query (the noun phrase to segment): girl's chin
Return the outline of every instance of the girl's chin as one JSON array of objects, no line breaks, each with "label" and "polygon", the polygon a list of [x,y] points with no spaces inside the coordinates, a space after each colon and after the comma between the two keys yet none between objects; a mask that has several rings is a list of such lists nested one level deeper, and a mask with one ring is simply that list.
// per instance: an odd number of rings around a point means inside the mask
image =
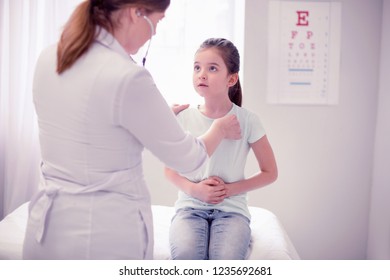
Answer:
[{"label": "girl's chin", "polygon": [[195,89],[198,94],[202,96],[207,93],[208,89],[209,88],[201,87],[196,87]]},{"label": "girl's chin", "polygon": [[202,91],[196,90],[196,91],[200,97],[204,97],[205,95]]}]

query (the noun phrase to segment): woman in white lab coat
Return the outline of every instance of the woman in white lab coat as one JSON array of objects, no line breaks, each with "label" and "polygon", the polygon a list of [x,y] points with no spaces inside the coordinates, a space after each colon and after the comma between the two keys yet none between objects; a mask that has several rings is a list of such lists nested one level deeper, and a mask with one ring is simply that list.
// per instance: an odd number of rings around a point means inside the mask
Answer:
[{"label": "woman in white lab coat", "polygon": [[24,259],[151,259],[153,255],[153,234],[150,196],[143,177],[142,164],[142,153],[144,146],[168,166],[183,174],[197,172],[207,164],[208,157],[224,138],[240,139],[240,128],[235,116],[229,116],[215,121],[215,125],[204,135],[197,139],[184,132],[177,122],[173,113],[161,95],[148,71],[132,61],[131,56],[154,34],[158,21],[162,19],[170,0],[98,0],[83,2],[78,6],[66,25],[58,44],[43,51],[37,63],[33,87],[34,102],[38,118],[42,157],[40,191],[31,201],[23,254]]}]

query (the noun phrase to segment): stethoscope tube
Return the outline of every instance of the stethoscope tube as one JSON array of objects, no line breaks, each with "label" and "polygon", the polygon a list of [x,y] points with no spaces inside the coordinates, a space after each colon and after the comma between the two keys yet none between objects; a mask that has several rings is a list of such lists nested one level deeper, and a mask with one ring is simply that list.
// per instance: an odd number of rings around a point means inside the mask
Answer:
[{"label": "stethoscope tube", "polygon": [[145,55],[142,60],[142,64],[144,68],[145,67],[146,59],[151,44],[152,38],[154,34],[154,27],[152,22],[148,17],[144,15],[143,17],[148,23],[150,27],[151,33],[151,34],[148,45]]}]

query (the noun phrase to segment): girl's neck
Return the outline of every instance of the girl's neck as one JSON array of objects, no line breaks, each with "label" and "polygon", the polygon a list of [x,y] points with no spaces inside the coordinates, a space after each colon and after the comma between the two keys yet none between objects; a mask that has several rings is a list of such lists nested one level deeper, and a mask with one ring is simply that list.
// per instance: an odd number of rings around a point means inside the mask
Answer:
[{"label": "girl's neck", "polygon": [[213,119],[219,118],[224,116],[231,110],[233,105],[231,101],[229,99],[219,100],[213,100],[213,101],[205,99],[205,103],[204,104],[199,106],[199,111],[206,116],[210,118],[215,118]]}]

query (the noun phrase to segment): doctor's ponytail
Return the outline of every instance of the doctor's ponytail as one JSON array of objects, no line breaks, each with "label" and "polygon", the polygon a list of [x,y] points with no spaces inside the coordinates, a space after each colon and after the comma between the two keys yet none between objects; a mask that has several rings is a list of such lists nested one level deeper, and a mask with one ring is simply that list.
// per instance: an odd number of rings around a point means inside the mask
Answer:
[{"label": "doctor's ponytail", "polygon": [[59,41],[57,49],[57,73],[60,74],[72,66],[78,58],[86,52],[93,41],[95,37],[95,26],[92,19],[90,1],[85,1],[78,6],[75,10],[66,24]]}]

